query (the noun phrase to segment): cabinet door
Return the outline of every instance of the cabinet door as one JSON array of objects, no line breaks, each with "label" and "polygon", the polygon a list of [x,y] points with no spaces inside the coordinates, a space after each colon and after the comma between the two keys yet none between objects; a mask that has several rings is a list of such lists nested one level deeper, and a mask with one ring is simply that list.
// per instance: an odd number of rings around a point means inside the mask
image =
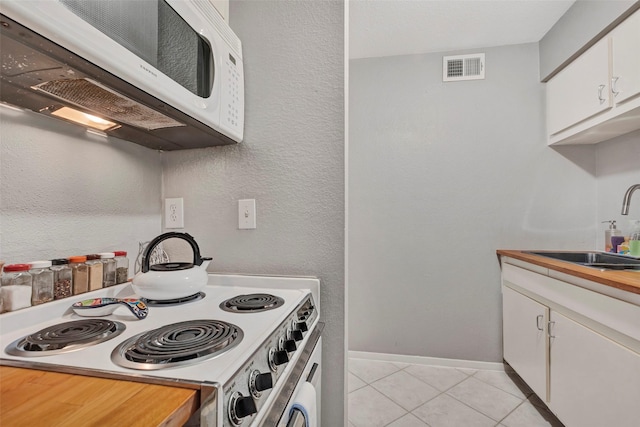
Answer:
[{"label": "cabinet door", "polygon": [[615,103],[618,104],[627,100],[640,94],[640,10],[627,19],[616,28],[612,33],[612,50],[613,70],[611,86]]},{"label": "cabinet door", "polygon": [[547,357],[548,351],[545,327],[548,317],[548,309],[549,308],[503,285],[503,346],[504,358],[541,399],[546,400],[547,396]]},{"label": "cabinet door", "polygon": [[550,80],[547,84],[547,128],[548,134],[552,135],[612,107],[611,103],[609,79],[609,46],[610,38],[606,37],[593,46]]},{"label": "cabinet door", "polygon": [[550,327],[550,386],[549,407],[566,426],[595,427],[609,426],[624,427],[637,427],[640,419],[640,355],[571,320],[564,316],[552,311]]}]

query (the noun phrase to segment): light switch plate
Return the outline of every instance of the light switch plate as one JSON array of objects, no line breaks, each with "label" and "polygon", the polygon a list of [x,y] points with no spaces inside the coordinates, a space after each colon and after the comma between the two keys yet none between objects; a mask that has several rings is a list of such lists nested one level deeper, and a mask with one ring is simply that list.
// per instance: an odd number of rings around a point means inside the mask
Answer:
[{"label": "light switch plate", "polygon": [[184,228],[184,217],[183,198],[166,198],[165,201],[165,228],[170,229],[175,229]]},{"label": "light switch plate", "polygon": [[256,208],[255,199],[244,199],[242,200],[238,200],[238,229],[256,229]]}]

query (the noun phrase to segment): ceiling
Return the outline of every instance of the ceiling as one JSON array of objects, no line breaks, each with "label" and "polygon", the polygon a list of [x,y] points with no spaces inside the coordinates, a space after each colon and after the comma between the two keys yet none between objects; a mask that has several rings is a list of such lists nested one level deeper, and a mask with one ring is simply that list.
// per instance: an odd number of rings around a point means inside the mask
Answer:
[{"label": "ceiling", "polygon": [[538,42],[571,6],[575,0],[350,0],[349,5],[349,41],[350,59],[359,58],[389,56],[470,49],[534,42]]}]

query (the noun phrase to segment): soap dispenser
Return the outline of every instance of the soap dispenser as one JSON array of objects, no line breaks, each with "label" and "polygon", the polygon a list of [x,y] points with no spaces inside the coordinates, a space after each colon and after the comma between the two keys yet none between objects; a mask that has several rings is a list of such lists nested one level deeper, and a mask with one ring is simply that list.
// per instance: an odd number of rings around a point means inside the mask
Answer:
[{"label": "soap dispenser", "polygon": [[603,221],[603,223],[610,223],[609,228],[605,230],[605,252],[613,252],[613,248],[611,240],[611,236],[621,236],[622,234],[621,230],[617,229],[615,220],[611,220],[607,221]]}]

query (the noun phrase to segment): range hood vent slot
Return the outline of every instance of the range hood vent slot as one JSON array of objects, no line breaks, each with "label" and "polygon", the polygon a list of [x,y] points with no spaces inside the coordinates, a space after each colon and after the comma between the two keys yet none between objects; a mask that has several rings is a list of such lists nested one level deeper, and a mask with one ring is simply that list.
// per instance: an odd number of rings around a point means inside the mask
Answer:
[{"label": "range hood vent slot", "polygon": [[94,114],[121,123],[125,123],[142,129],[149,130],[185,126],[185,124],[179,122],[103,86],[89,79],[62,79],[43,83],[32,87],[32,89],[44,92],[58,99],[90,111]]},{"label": "range hood vent slot", "polygon": [[451,56],[447,56],[443,57],[443,82],[470,80],[485,79],[485,53],[479,53],[477,54]]}]

